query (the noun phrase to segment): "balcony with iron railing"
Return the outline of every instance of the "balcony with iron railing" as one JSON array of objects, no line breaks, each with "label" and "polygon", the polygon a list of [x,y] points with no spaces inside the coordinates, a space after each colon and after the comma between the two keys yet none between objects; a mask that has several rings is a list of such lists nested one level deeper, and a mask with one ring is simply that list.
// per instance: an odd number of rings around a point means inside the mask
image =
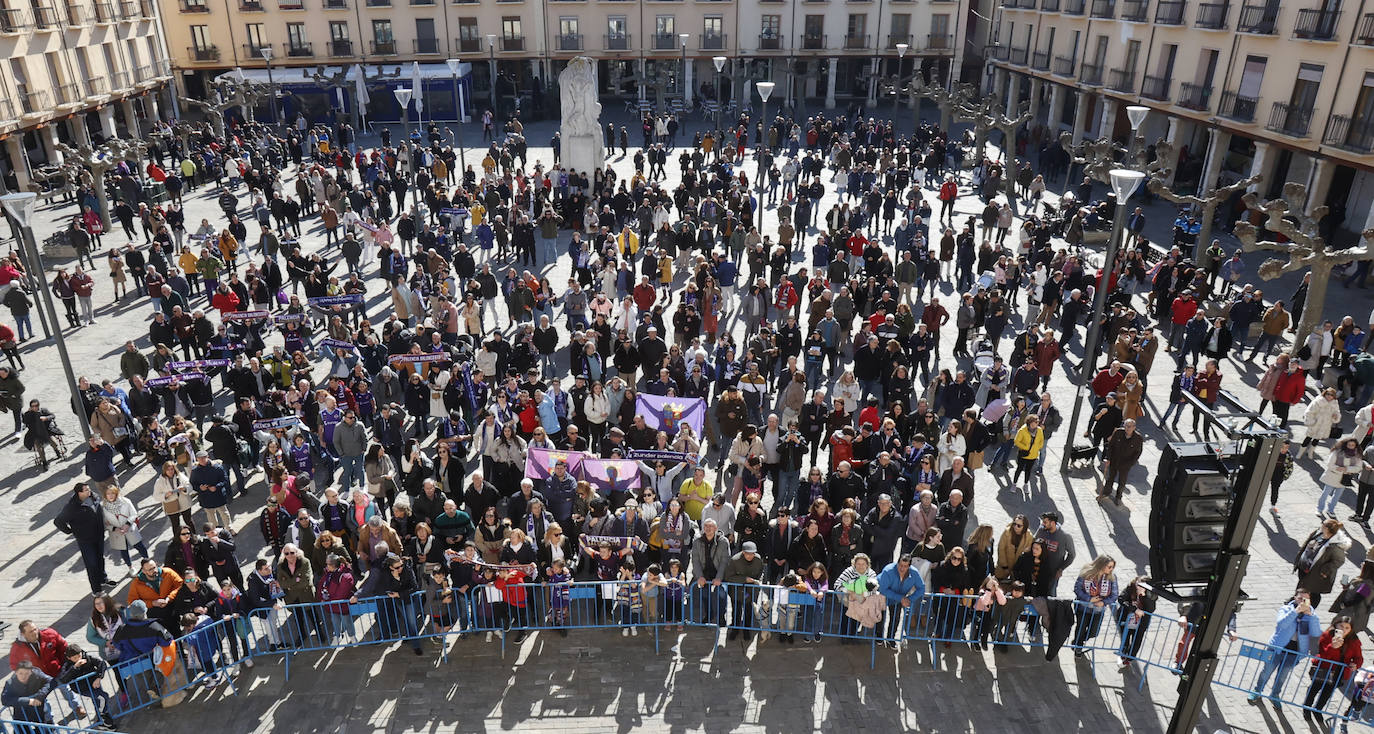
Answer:
[{"label": "balcony with iron railing", "polygon": [[1276,33],[1279,8],[1275,6],[1261,5],[1243,5],[1238,16],[1237,28],[1238,32],[1262,35],[1272,35]]},{"label": "balcony with iron railing", "polygon": [[870,36],[865,34],[847,34],[844,38],[844,50],[863,50],[869,48],[869,42]]},{"label": "balcony with iron railing", "polygon": [[726,49],[728,34],[723,33],[704,33],[699,35],[699,44],[698,48],[702,50],[721,50]]},{"label": "balcony with iron railing", "polygon": [[156,5],[155,0],[139,0],[140,10],[142,16],[146,18],[154,18],[156,15]]},{"label": "balcony with iron railing", "polygon": [[366,7],[390,7],[392,3],[391,4],[391,0],[366,0]]},{"label": "balcony with iron railing", "polygon": [[180,5],[180,12],[191,14],[198,13],[207,13],[211,12],[209,7],[204,0],[183,0]]},{"label": "balcony with iron railing", "polygon": [[583,35],[579,33],[569,33],[565,34],[558,34],[555,38],[558,51],[579,51],[583,49]]},{"label": "balcony with iron railing", "polygon": [[1367,13],[1362,18],[1355,37],[1354,43],[1362,45],[1374,45],[1374,13]]},{"label": "balcony with iron railing", "polygon": [[1341,13],[1337,10],[1309,9],[1299,9],[1293,32],[1294,37],[1299,39],[1328,41],[1335,40],[1337,36],[1339,18]]},{"label": "balcony with iron railing", "polygon": [[1111,69],[1108,73],[1108,82],[1106,86],[1111,90],[1127,94],[1133,94],[1135,90],[1135,78],[1136,74],[1133,70],[1121,69]]},{"label": "balcony with iron railing", "polygon": [[304,0],[278,0],[278,6],[280,10],[287,11],[298,11],[305,10],[306,6]]},{"label": "balcony with iron railing", "polygon": [[63,105],[77,104],[84,101],[84,96],[81,91],[80,83],[71,83],[61,84],[56,87],[56,92],[55,96],[58,104]]},{"label": "balcony with iron railing", "polygon": [[0,34],[15,34],[25,32],[28,28],[28,22],[26,17],[21,9],[0,8]]},{"label": "balcony with iron railing", "polygon": [[128,20],[136,19],[142,17],[142,12],[137,0],[120,0],[118,5],[121,18]]},{"label": "balcony with iron railing", "polygon": [[1148,16],[1149,0],[1125,0],[1123,4],[1121,18],[1123,21],[1136,22],[1146,22]]},{"label": "balcony with iron railing", "polygon": [[675,50],[677,46],[678,35],[673,33],[655,33],[652,37],[652,48],[656,50]]},{"label": "balcony with iron railing", "polygon": [[453,48],[456,53],[479,53],[483,51],[483,41],[479,38],[458,38],[453,40]]},{"label": "balcony with iron railing", "polygon": [[1071,77],[1074,75],[1074,70],[1076,63],[1075,59],[1071,57],[1055,56],[1053,66],[1053,73],[1058,76]]},{"label": "balcony with iron railing", "polygon": [[109,88],[105,78],[97,76],[87,80],[88,98],[97,97],[109,94]]},{"label": "balcony with iron railing", "polygon": [[1101,19],[1115,19],[1115,0],[1093,0],[1091,8],[1091,17]]},{"label": "balcony with iron railing", "polygon": [[440,40],[436,37],[423,37],[414,39],[414,53],[418,55],[436,55],[441,53],[441,45]]},{"label": "balcony with iron railing", "polygon": [[1233,90],[1227,90],[1222,93],[1219,103],[1217,115],[1239,122],[1254,123],[1260,98],[1242,95]]},{"label": "balcony with iron railing", "polygon": [[1081,16],[1085,13],[1086,0],[1064,0],[1063,5],[1062,14],[1069,15]]},{"label": "balcony with iron railing", "polygon": [[328,41],[327,48],[329,56],[334,57],[350,57],[354,55],[353,46],[351,40],[342,39]]},{"label": "balcony with iron railing", "polygon": [[952,51],[954,47],[954,38],[953,34],[939,34],[933,33],[928,35],[928,43],[926,51],[948,52]]},{"label": "balcony with iron railing", "polygon": [[1224,30],[1228,27],[1227,22],[1227,17],[1229,10],[1229,5],[1225,3],[1199,3],[1198,12],[1195,24],[1197,28],[1209,30]]},{"label": "balcony with iron railing", "polygon": [[886,50],[896,50],[899,44],[906,43],[910,49],[912,45],[912,36],[910,35],[888,34],[887,41]]},{"label": "balcony with iron railing", "polygon": [[306,41],[298,41],[293,43],[289,42],[282,45],[287,58],[310,58],[314,56],[313,47],[313,43]]},{"label": "balcony with iron railing", "polygon": [[1324,144],[1367,155],[1374,151],[1374,120],[1355,118],[1343,115],[1333,115],[1328,121],[1323,139]]},{"label": "balcony with iron railing", "polygon": [[374,55],[385,56],[397,55],[397,45],[394,39],[390,40],[374,40],[372,43],[372,50]]},{"label": "balcony with iron railing", "polygon": [[263,59],[262,51],[265,49],[270,49],[270,44],[260,44],[246,43],[242,45],[242,53],[246,59],[259,60]]},{"label": "balcony with iron railing", "polygon": [[1160,101],[1168,101],[1172,80],[1167,77],[1148,75],[1143,76],[1140,95],[1145,98]]},{"label": "balcony with iron railing", "polygon": [[1269,121],[1266,126],[1268,130],[1299,139],[1308,137],[1315,111],[1313,107],[1303,107],[1285,102],[1275,102],[1272,107]]},{"label": "balcony with iron railing", "polygon": [[11,122],[16,120],[15,108],[11,101],[7,99],[0,99],[0,124]]},{"label": "balcony with iron railing", "polygon": [[1102,86],[1103,65],[1097,64],[1083,63],[1080,68],[1079,79],[1080,83],[1090,86]]},{"label": "balcony with iron railing", "polygon": [[1014,46],[1010,48],[1008,59],[1011,64],[1019,66],[1024,66],[1028,65],[1029,55],[1029,48],[1019,48]]},{"label": "balcony with iron railing", "polygon": [[1010,52],[1008,47],[999,44],[986,46],[984,50],[984,55],[987,60],[1005,62],[1009,60]]},{"label": "balcony with iron railing", "polygon": [[1060,8],[1060,0],[1042,0],[1041,9],[1044,12],[1059,12]]},{"label": "balcony with iron railing", "polygon": [[46,112],[49,108],[47,101],[47,96],[45,90],[36,90],[32,91],[20,91],[16,96],[19,103],[18,107],[23,115],[40,114]]},{"label": "balcony with iron railing", "polygon": [[78,4],[72,3],[65,4],[65,21],[67,25],[73,27],[82,25],[83,21],[86,17],[86,13],[84,7]]},{"label": "balcony with iron railing", "polygon": [[816,35],[804,34],[801,38],[800,47],[805,50],[823,50],[827,48],[827,36],[823,34]]},{"label": "balcony with iron railing", "polygon": [[1032,69],[1039,71],[1048,71],[1051,63],[1051,56],[1048,52],[1036,51],[1032,53],[1031,64]]},{"label": "balcony with iron railing", "polygon": [[55,30],[61,25],[62,21],[56,8],[49,6],[37,6],[32,9],[32,15],[34,23],[34,27],[39,30]]},{"label": "balcony with iron railing", "polygon": [[1186,9],[1186,0],[1160,0],[1156,6],[1155,23],[1161,25],[1181,25],[1184,21]]},{"label": "balcony with iron railing", "polygon": [[145,64],[137,67],[135,72],[137,80],[140,82],[144,82],[152,80],[156,76],[154,64]]},{"label": "balcony with iron railing", "polygon": [[[129,89],[133,86],[131,74],[125,71],[117,71],[112,74],[112,81],[113,89],[117,91]],[[206,48],[214,49],[214,58],[210,60],[218,60],[219,56],[218,47],[211,46]],[[193,60],[197,60],[193,52],[190,56]],[[187,50],[194,52],[195,48]]]},{"label": "balcony with iron railing", "polygon": [[603,37],[605,50],[620,51],[627,51],[631,49],[631,34],[625,33],[620,34],[607,34]]},{"label": "balcony with iron railing", "polygon": [[522,34],[518,36],[505,36],[501,38],[501,50],[504,52],[525,51],[525,40]]},{"label": "balcony with iron railing", "polygon": [[323,0],[322,5],[325,10],[347,10],[349,7],[348,0]]},{"label": "balcony with iron railing", "polygon": [[[218,46],[214,45],[208,45],[206,46],[194,46],[188,47],[187,52],[188,58],[194,62],[212,62],[220,60],[220,51]],[[121,80],[119,76],[127,73],[125,72],[119,72],[114,76],[117,82],[116,86],[123,87],[128,87],[127,80]],[[120,81],[124,81],[124,84],[119,84]]]},{"label": "balcony with iron railing", "polygon": [[760,33],[758,37],[758,50],[781,50],[781,40],[777,33],[765,32],[767,33]]},{"label": "balcony with iron railing", "polygon": [[264,3],[259,0],[240,0],[239,7],[241,12],[265,12],[266,10]]}]

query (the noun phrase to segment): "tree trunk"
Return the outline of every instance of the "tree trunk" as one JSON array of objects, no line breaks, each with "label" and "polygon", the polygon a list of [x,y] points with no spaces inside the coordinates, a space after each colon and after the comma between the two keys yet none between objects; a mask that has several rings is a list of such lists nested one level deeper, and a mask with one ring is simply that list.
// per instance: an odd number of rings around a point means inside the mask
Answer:
[{"label": "tree trunk", "polygon": [[948,131],[952,124],[952,111],[953,113],[952,103],[947,103],[939,104],[941,119],[940,125],[942,130]]},{"label": "tree trunk", "polygon": [[103,223],[106,232],[109,232],[112,221],[107,193],[105,183],[105,170],[100,170],[92,168],[93,185],[95,189],[98,205],[98,213]]},{"label": "tree trunk", "polygon": [[[1308,293],[1303,305],[1301,318],[1296,327],[1294,342],[1294,351],[1301,348],[1307,338],[1322,321],[1327,288],[1333,266],[1324,262],[1311,268],[1312,277],[1308,285]],[[1322,379],[1322,375],[1314,375],[1319,384]]]},{"label": "tree trunk", "polygon": [[1192,258],[1195,263],[1199,263],[1200,254],[1209,246],[1211,238],[1216,209],[1218,203],[1214,198],[1207,201],[1200,214],[1200,229],[1197,240],[1193,249]]},{"label": "tree trunk", "polygon": [[225,120],[223,111],[214,109],[208,109],[207,112],[211,125],[216,137],[221,140],[225,139]]}]

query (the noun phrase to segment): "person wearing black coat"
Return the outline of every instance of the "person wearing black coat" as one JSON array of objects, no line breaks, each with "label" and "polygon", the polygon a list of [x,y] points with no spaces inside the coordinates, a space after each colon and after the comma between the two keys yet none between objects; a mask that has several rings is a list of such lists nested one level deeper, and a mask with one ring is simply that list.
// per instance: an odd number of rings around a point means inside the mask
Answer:
[{"label": "person wearing black coat", "polygon": [[1232,332],[1224,318],[1218,317],[1213,321],[1212,326],[1207,330],[1203,340],[1202,349],[1207,356],[1218,360],[1225,359],[1228,355],[1233,341]]},{"label": "person wearing black coat", "polygon": [[404,636],[417,656],[424,655],[417,629],[413,595],[420,589],[411,568],[396,553],[390,553],[367,577],[357,595],[349,601],[356,602],[359,597],[366,598],[384,596],[388,599],[378,599],[378,621],[384,639]]},{"label": "person wearing black coat", "polygon": [[885,494],[879,496],[876,506],[869,510],[863,520],[866,538],[867,552],[875,567],[884,567],[893,560],[898,545],[906,530],[906,520],[895,511],[891,497]]},{"label": "person wearing black coat", "polygon": [[[203,550],[203,539],[193,534],[191,527],[185,526],[178,529],[178,537],[169,544],[165,552],[163,565],[174,570],[183,578],[193,573],[203,579],[210,578],[210,563]],[[284,528],[289,527],[290,519],[288,515],[287,524]]]},{"label": "person wearing black coat", "polygon": [[797,524],[791,520],[791,509],[786,507],[779,507],[776,511],[777,518],[770,522],[767,532],[763,539],[760,548],[762,554],[767,561],[766,570],[766,579],[768,583],[777,583],[791,569],[799,569],[792,561],[791,552],[800,533]]},{"label": "person wearing black coat", "polygon": [[561,558],[564,562],[566,571],[570,576],[575,578],[581,557],[577,545],[570,534],[565,532],[560,525],[552,542],[541,542],[536,553],[536,560],[540,574],[545,577],[549,576],[554,560],[554,542],[562,552]]},{"label": "person wearing black coat", "polygon": [[1154,593],[1144,585],[1149,580],[1144,577],[1136,577],[1119,592],[1117,603],[1116,617],[1122,640],[1119,652],[1122,667],[1128,666],[1131,660],[1137,656],[1145,638],[1153,614],[1156,608],[1156,598]]},{"label": "person wearing black coat", "polygon": [[107,585],[113,586],[106,575],[104,559],[104,540],[105,534],[103,510],[87,482],[77,482],[74,486],[72,495],[54,522],[57,529],[75,539],[85,568],[92,594],[101,594]]},{"label": "person wearing black coat", "polygon": [[800,576],[804,576],[809,568],[815,563],[819,563],[824,567],[828,565],[830,553],[826,543],[826,539],[819,533],[819,523],[814,519],[808,519],[805,528],[792,542],[788,550],[787,557],[790,570]]}]

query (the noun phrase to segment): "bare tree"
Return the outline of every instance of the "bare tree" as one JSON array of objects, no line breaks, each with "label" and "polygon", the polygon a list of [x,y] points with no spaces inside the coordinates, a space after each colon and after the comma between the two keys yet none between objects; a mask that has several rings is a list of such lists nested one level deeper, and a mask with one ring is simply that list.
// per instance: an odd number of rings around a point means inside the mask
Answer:
[{"label": "bare tree", "polygon": [[919,74],[911,88],[913,96],[929,99],[935,103],[941,114],[941,129],[948,130],[953,121],[955,110],[964,104],[979,97],[976,89],[972,85],[964,84],[958,85],[952,90],[938,84],[927,84]]},{"label": "bare tree", "polygon": [[1153,193],[1169,202],[1199,209],[1200,229],[1194,255],[1204,250],[1210,241],[1217,206],[1229,200],[1233,195],[1263,181],[1263,174],[1257,174],[1224,187],[1212,189],[1200,195],[1188,195],[1178,194],[1168,187],[1167,182],[1173,175],[1172,169],[1164,165],[1164,161],[1172,160],[1173,144],[1162,140],[1156,143],[1157,160],[1160,164],[1153,169],[1146,187]]},{"label": "bare tree", "polygon": [[[336,90],[343,90],[356,97],[356,83],[353,78],[351,65],[343,65],[338,72],[327,73],[328,67],[322,65],[316,67],[313,71],[307,70],[303,72],[307,78],[326,90],[330,100],[334,99]],[[370,90],[379,88],[384,80],[400,78],[402,71],[400,66],[390,73],[379,66],[376,73],[372,75],[367,74],[366,65],[361,66],[365,86]],[[354,98],[352,108],[352,123],[355,131],[359,130],[361,122],[360,100]]]},{"label": "bare tree", "polygon": [[1309,194],[1305,185],[1291,182],[1285,184],[1281,198],[1262,202],[1255,192],[1248,193],[1242,198],[1248,209],[1264,217],[1263,226],[1268,231],[1282,236],[1287,242],[1259,241],[1260,229],[1246,220],[1235,224],[1234,233],[1246,251],[1269,251],[1288,255],[1288,261],[1277,258],[1268,259],[1257,269],[1261,278],[1271,280],[1289,272],[1310,271],[1311,277],[1306,300],[1296,332],[1295,344],[1301,345],[1322,319],[1327,289],[1333,269],[1343,264],[1368,258],[1374,238],[1374,229],[1366,229],[1361,235],[1361,244],[1339,251],[1330,251],[1328,242],[1319,234],[1319,224],[1329,211],[1325,205],[1318,207],[1309,215],[1303,210]]},{"label": "bare tree", "polygon": [[123,161],[134,161],[135,166],[146,150],[146,144],[142,141],[137,141],[115,138],[106,141],[98,146],[85,145],[72,146],[58,141],[56,147],[64,157],[64,166],[69,169],[69,175],[73,183],[81,179],[81,169],[89,170],[92,177],[92,184],[98,203],[98,212],[106,228],[110,226],[110,208],[105,183],[105,174],[114,169]]},{"label": "bare tree", "polygon": [[262,100],[268,98],[280,88],[280,84],[271,84],[248,79],[237,79],[232,75],[224,75],[212,82],[210,86],[213,91],[212,100],[203,100],[187,97],[184,101],[204,111],[211,124],[216,136],[223,138],[225,134],[225,111],[235,107],[243,107],[250,111]]},{"label": "bare tree", "polygon": [[985,96],[979,101],[965,101],[955,107],[954,114],[957,120],[974,122],[975,147],[974,166],[982,158],[989,131],[998,129],[1003,135],[1003,180],[1004,194],[1014,214],[1017,210],[1015,191],[1015,171],[1013,167],[1016,129],[1034,119],[1029,110],[1029,101],[1022,102],[1015,117],[1008,114],[1003,106],[990,96]]}]

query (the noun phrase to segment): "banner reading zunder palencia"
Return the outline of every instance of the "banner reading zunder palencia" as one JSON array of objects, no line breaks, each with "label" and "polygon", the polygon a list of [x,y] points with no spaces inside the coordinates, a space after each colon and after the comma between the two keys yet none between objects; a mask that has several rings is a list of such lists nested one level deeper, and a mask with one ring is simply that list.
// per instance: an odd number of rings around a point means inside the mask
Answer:
[{"label": "banner reading zunder palencia", "polygon": [[575,477],[580,476],[578,472],[583,460],[590,458],[591,454],[575,451],[564,451],[532,447],[527,450],[525,470],[525,477],[532,479],[545,479],[552,474],[557,463],[561,460],[567,463],[568,473]]},{"label": "banner reading zunder palencia", "polygon": [[701,436],[706,412],[706,400],[699,398],[658,396],[639,393],[637,397],[636,409],[638,414],[643,415],[647,426],[674,434],[683,422],[689,424],[697,435]]}]

